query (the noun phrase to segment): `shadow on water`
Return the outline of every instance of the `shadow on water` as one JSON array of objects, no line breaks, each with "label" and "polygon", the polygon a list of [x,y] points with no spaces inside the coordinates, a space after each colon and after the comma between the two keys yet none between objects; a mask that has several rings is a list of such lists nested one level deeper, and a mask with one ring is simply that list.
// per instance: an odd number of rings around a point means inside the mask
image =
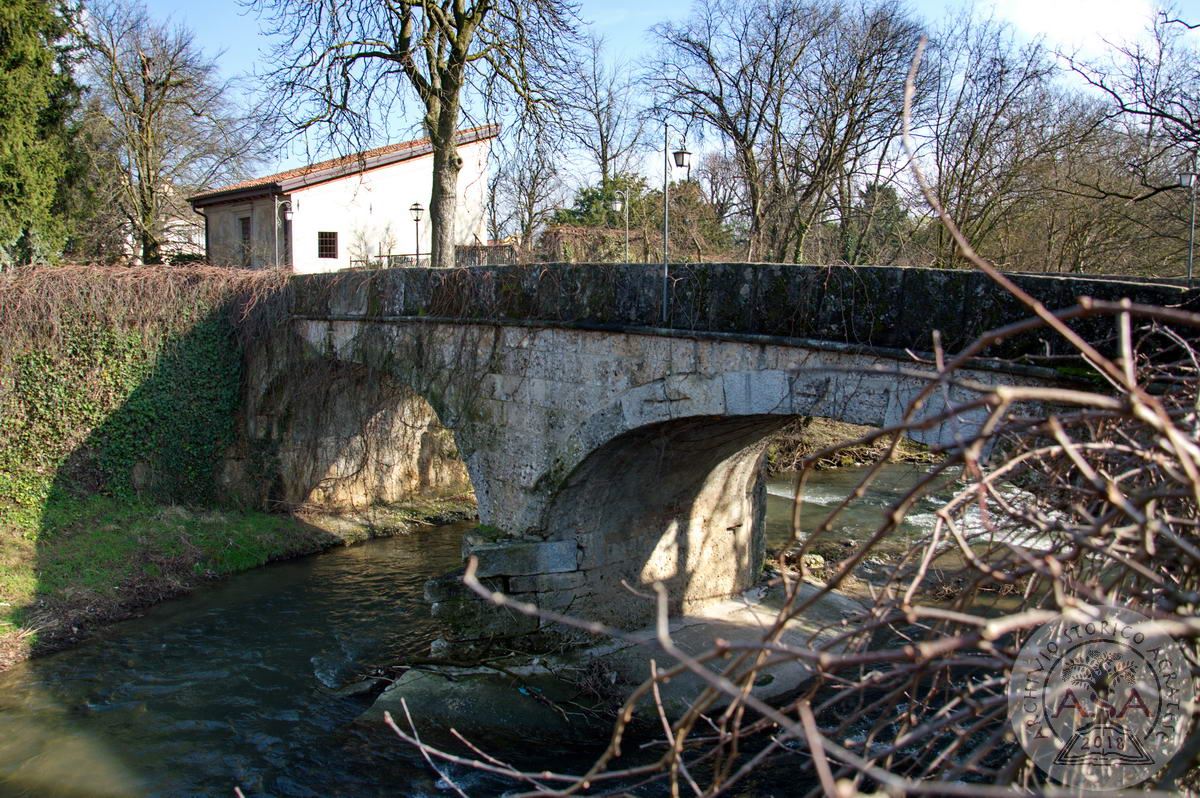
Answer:
[{"label": "shadow on water", "polygon": [[[370,699],[342,692],[364,667],[425,651],[435,632],[421,591],[426,578],[457,566],[465,524],[423,531],[254,570],[149,610],[141,617],[103,630],[82,646],[22,663],[0,676],[0,796],[93,796],[230,794],[237,784],[249,795],[430,795],[436,788],[418,757],[386,730],[353,723]],[[109,386],[126,397],[57,468],[36,538],[36,597],[24,611],[25,623],[44,626],[54,616],[71,618],[64,629],[43,629],[43,640],[70,639],[73,626],[129,610],[102,601],[115,578],[132,587],[133,602],[151,602],[198,580],[196,571],[230,572],[266,559],[282,535],[302,536],[307,550],[335,539],[320,531],[264,514],[212,510],[229,503],[214,475],[236,439],[236,415],[242,388],[242,359],[225,309],[211,313],[165,345],[154,362],[136,374],[135,387]],[[88,365],[97,369],[138,341],[116,338],[87,353]]]}]

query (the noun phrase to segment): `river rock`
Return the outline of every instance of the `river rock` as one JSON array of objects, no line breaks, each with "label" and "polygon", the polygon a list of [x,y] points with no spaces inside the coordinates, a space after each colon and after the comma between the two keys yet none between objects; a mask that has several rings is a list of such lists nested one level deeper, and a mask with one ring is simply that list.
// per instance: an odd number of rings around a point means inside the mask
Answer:
[{"label": "river rock", "polygon": [[552,743],[593,740],[608,727],[607,720],[580,707],[588,702],[576,686],[539,665],[526,665],[512,669],[507,673],[487,668],[468,669],[444,667],[425,670],[409,670],[382,693],[359,721],[367,723],[382,722],[385,711],[389,713],[400,728],[411,734],[405,712],[406,706],[423,741],[433,744],[452,744],[457,748],[462,746],[449,732],[452,728],[470,739],[494,740],[501,737],[524,746],[541,741]]},{"label": "river rock", "polygon": [[[611,687],[612,695],[622,697],[649,676],[652,658],[662,671],[676,664],[658,643],[653,627],[563,654],[504,666],[504,672],[488,668],[439,668],[409,671],[381,694],[361,720],[377,724],[387,711],[402,728],[408,729],[402,702],[406,704],[423,739],[453,741],[451,727],[466,735],[495,739],[501,735],[526,741],[601,740],[611,727],[611,717],[598,710],[612,710],[620,701],[602,701],[594,688],[598,673]],[[718,638],[732,643],[757,641],[773,622],[784,597],[778,585],[762,595],[751,590],[739,598],[712,603],[690,615],[672,619],[669,626],[673,644],[690,656],[709,649]],[[850,619],[863,610],[860,603],[832,592],[821,597],[800,618],[790,620],[779,642],[799,647],[820,645],[846,629]],[[753,694],[769,702],[795,690],[809,677],[809,668],[798,661],[774,665],[758,677]],[[673,721],[705,687],[705,679],[686,671],[660,686],[664,710]],[[637,707],[635,718],[657,724],[657,709],[649,697]],[[814,596],[819,588],[806,583],[800,585],[801,600]],[[727,664],[718,661],[709,665],[715,672]],[[594,684],[586,691],[580,685],[586,678]],[[719,700],[714,709],[727,703]]]}]

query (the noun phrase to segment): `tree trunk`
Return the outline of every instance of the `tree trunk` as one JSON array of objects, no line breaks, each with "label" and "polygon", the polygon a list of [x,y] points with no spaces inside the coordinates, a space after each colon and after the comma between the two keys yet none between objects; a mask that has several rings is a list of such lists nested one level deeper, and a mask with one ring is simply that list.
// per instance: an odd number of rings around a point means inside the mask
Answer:
[{"label": "tree trunk", "polygon": [[161,246],[156,236],[151,232],[148,223],[146,227],[141,233],[140,237],[141,263],[147,265],[154,265],[161,264]]},{"label": "tree trunk", "polygon": [[764,216],[763,188],[753,148],[744,145],[739,152],[741,167],[746,181],[749,204],[750,227],[747,240],[746,259],[753,262],[758,257],[762,247]]},{"label": "tree trunk", "polygon": [[433,159],[433,178],[430,202],[431,246],[431,267],[436,268],[451,268],[455,266],[456,256],[456,233],[455,228],[458,178],[462,165],[455,140],[455,130],[451,124],[448,135],[444,135],[444,131],[439,131],[440,144],[434,146]]}]

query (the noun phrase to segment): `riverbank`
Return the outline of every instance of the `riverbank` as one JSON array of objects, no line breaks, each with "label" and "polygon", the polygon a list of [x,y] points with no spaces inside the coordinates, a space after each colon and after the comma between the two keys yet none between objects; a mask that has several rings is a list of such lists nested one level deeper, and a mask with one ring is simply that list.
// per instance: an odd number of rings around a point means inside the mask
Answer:
[{"label": "riverbank", "polygon": [[52,652],[85,640],[103,626],[133,616],[148,607],[224,577],[273,562],[312,554],[374,538],[406,533],[422,527],[474,516],[474,502],[469,496],[421,500],[345,514],[309,513],[286,515],[254,511],[202,510],[94,495],[84,499],[56,501],[37,527],[10,525],[0,529],[0,672],[29,657]]},{"label": "riverbank", "polygon": [[[877,430],[872,428],[816,417],[804,417],[790,423],[776,435],[768,447],[766,459],[768,472],[774,476],[799,470],[804,460],[820,451],[857,440]],[[890,445],[890,439],[882,438],[872,442],[842,448],[817,460],[814,468],[821,469],[855,467],[875,463],[885,455]],[[903,437],[887,462],[897,463],[935,463],[938,458],[925,446]]]}]

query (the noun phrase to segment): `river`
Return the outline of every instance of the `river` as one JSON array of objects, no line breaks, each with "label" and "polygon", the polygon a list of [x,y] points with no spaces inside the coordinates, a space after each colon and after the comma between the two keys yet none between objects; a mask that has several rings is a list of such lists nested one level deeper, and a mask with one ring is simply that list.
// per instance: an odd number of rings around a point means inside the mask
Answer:
[{"label": "river", "polygon": [[[249,796],[419,796],[447,794],[416,754],[383,728],[354,723],[368,700],[339,694],[338,690],[369,666],[424,654],[436,631],[422,595],[425,580],[459,565],[461,536],[471,525],[457,523],[254,570],[149,610],[143,617],[118,624],[87,644],[17,666],[0,677],[0,796],[73,797],[231,795],[236,784]],[[890,465],[876,491],[841,520],[838,536],[859,539],[878,523],[880,509],[921,473],[916,466]],[[848,493],[861,475],[857,468],[819,473],[809,484],[806,525]],[[775,479],[770,485],[767,538],[775,545],[788,538],[791,508],[789,481]],[[557,771],[587,764],[591,751],[538,751]],[[501,790],[478,774],[457,772],[456,781],[482,795]]]}]

